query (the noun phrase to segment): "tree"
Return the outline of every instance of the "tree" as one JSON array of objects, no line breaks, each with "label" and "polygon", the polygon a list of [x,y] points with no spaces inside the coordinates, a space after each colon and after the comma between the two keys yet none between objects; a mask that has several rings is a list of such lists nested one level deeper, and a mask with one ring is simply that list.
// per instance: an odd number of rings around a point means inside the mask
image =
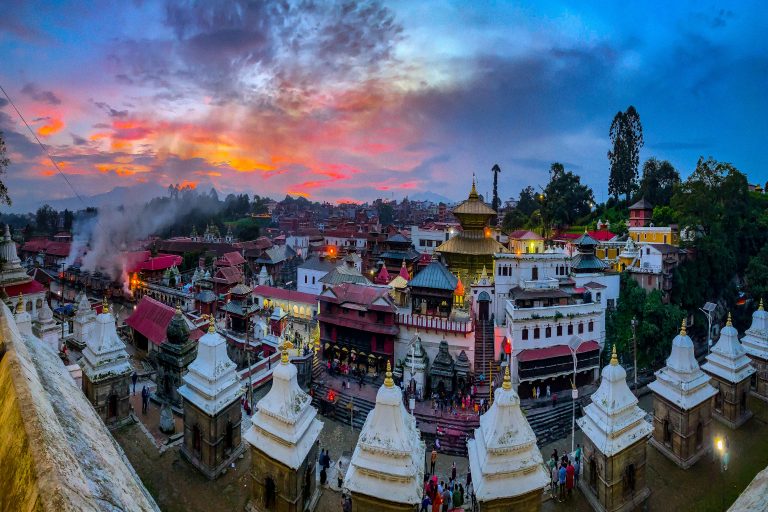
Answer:
[{"label": "tree", "polygon": [[532,215],[534,211],[538,210],[542,204],[536,198],[537,194],[532,186],[528,186],[521,190],[516,208],[521,213],[526,217]]},{"label": "tree", "polygon": [[757,255],[751,259],[747,267],[745,275],[746,283],[750,292],[754,298],[761,298],[768,299],[768,245],[764,245]]},{"label": "tree", "polygon": [[[9,165],[10,165],[10,161],[6,154],[6,147],[3,133],[0,129],[0,178],[4,176]],[[0,179],[0,204],[4,204],[9,206],[13,203],[9,195],[7,187],[2,179]]]},{"label": "tree", "polygon": [[594,201],[593,192],[588,186],[581,184],[579,176],[564,169],[563,165],[559,163],[553,163],[551,167],[551,179],[544,191],[543,203],[541,213],[545,228],[553,227],[560,228],[571,225],[579,218],[589,214]]},{"label": "tree", "polygon": [[618,199],[619,195],[625,195],[627,202],[637,186],[639,159],[639,152],[644,143],[640,118],[634,106],[629,106],[625,112],[618,111],[613,120],[609,132],[612,148],[607,155],[610,163],[609,188],[609,193]]},{"label": "tree", "polygon": [[36,211],[35,220],[35,225],[36,231],[40,234],[52,234],[58,228],[58,212],[49,205],[45,204]]},{"label": "tree", "polygon": [[655,206],[665,206],[669,205],[673,192],[674,187],[680,183],[680,175],[668,161],[660,161],[655,158],[650,158],[643,164],[643,174],[637,194],[638,199],[643,197]]},{"label": "tree", "polygon": [[71,231],[73,226],[74,216],[73,212],[67,209],[65,209],[63,213],[63,229],[66,231]]},{"label": "tree", "polygon": [[494,210],[498,211],[501,205],[500,200],[498,194],[498,175],[501,171],[501,170],[498,164],[494,164],[491,170],[494,175],[493,188],[493,197],[491,206]]},{"label": "tree", "polygon": [[502,223],[502,229],[507,233],[515,230],[524,228],[528,224],[530,217],[526,216],[518,208],[513,208],[505,213]]},{"label": "tree", "polygon": [[379,219],[379,223],[383,226],[389,225],[393,222],[394,218],[394,210],[391,204],[385,202],[381,202],[377,208]]}]

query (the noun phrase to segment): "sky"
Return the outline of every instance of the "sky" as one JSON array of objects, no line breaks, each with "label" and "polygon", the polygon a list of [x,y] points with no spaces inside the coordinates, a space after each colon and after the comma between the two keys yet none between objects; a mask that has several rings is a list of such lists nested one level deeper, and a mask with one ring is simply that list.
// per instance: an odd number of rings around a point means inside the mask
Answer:
[{"label": "sky", "polygon": [[614,114],[634,104],[640,114],[646,142],[640,157],[668,159],[686,177],[702,155],[733,163],[754,183],[768,180],[768,99],[767,7],[757,2],[475,2],[443,1],[341,2],[313,0],[156,2],[133,0],[91,2],[4,0],[0,26],[0,83],[59,164],[75,191],[57,172],[5,98],[0,95],[0,123],[12,162],[5,177],[17,212],[77,194],[85,197],[123,187],[140,191],[151,185],[180,184],[227,193],[243,192],[281,198],[286,194],[330,201],[439,196],[454,200],[465,198],[474,172],[483,195],[492,192],[492,165],[501,165],[499,192],[503,200],[518,195],[521,187],[546,185],[550,163],[560,161],[594,189],[598,202],[607,199],[609,128]]}]

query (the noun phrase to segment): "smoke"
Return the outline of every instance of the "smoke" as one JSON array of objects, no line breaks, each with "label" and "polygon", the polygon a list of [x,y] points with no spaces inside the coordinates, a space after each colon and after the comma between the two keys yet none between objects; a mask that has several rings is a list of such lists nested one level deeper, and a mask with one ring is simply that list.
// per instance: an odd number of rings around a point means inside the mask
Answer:
[{"label": "smoke", "polygon": [[107,275],[114,281],[123,283],[124,290],[128,292],[128,251],[144,250],[144,242],[152,235],[160,232],[178,222],[194,210],[215,212],[212,203],[201,200],[203,196],[188,190],[179,196],[156,198],[145,204],[130,204],[118,206],[101,206],[95,214],[83,212],[77,216],[73,226],[73,242],[65,266],[73,265],[79,258],[81,271],[100,272]]}]

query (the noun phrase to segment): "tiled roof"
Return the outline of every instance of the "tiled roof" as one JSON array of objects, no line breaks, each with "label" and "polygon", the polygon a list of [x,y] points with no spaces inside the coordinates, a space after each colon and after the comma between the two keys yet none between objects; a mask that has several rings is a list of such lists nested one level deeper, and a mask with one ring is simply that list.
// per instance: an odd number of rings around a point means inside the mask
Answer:
[{"label": "tiled roof", "polygon": [[[161,345],[166,339],[166,333],[168,325],[175,314],[175,309],[152,298],[144,295],[133,312],[124,322],[135,330],[143,335],[155,345]],[[190,337],[193,339],[199,339],[203,334],[200,330],[196,328],[185,318],[190,328]]]},{"label": "tiled roof", "polygon": [[465,231],[451,238],[436,248],[434,252],[445,253],[452,253],[474,255],[483,255],[499,253],[509,253],[508,249],[494,239],[483,236],[482,233],[478,237],[473,234]]},{"label": "tiled roof", "polygon": [[417,273],[415,277],[410,281],[409,286],[412,288],[424,288],[444,290],[453,292],[456,288],[459,279],[449,271],[447,267],[440,262],[434,261]]},{"label": "tiled roof", "polygon": [[322,283],[330,285],[345,283],[370,284],[370,281],[364,276],[354,267],[349,267],[345,265],[341,265],[336,267],[320,279]]},{"label": "tiled roof", "polygon": [[217,270],[214,276],[214,280],[222,281],[228,284],[233,285],[236,283],[241,282],[243,276],[241,271],[236,267],[222,267]]},{"label": "tiled roof", "polygon": [[312,256],[297,268],[311,270],[324,271],[329,272],[335,268],[336,264],[331,261],[327,260],[322,260],[316,256]]},{"label": "tiled roof", "polygon": [[[344,283],[333,287],[329,290],[331,295],[326,293],[320,296],[320,300],[334,302],[340,304],[351,303],[373,309],[388,310],[394,312],[395,308],[388,293],[389,291],[388,287],[383,287],[357,284],[353,283]],[[380,299],[387,301],[387,306],[374,306],[373,303]]]},{"label": "tiled roof", "polygon": [[513,231],[508,234],[508,238],[514,240],[543,240],[543,237],[532,231],[522,229],[524,230],[517,230]]},{"label": "tiled roof", "polygon": [[233,251],[224,254],[220,259],[221,264],[229,266],[234,266],[244,264],[245,260],[240,253],[241,252]]},{"label": "tiled roof", "polygon": [[317,296],[312,294],[263,285],[258,285],[253,290],[254,295],[270,299],[283,300],[293,302],[312,304],[317,303]]},{"label": "tiled roof", "polygon": [[33,280],[23,283],[4,286],[2,287],[5,291],[8,297],[16,297],[20,293],[25,295],[43,292],[45,291],[45,287],[40,282]]},{"label": "tiled roof", "polygon": [[406,238],[406,237],[399,233],[395,234],[394,234],[388,238],[387,238],[386,242],[403,243],[410,243],[410,240]]},{"label": "tiled roof", "polygon": [[644,198],[642,198],[642,199],[631,206],[630,205],[629,210],[638,210],[653,209],[653,205],[648,201]]},{"label": "tiled roof", "polygon": [[71,242],[54,241],[45,239],[34,239],[29,241],[28,241],[21,246],[20,251],[25,252],[32,252],[36,253],[43,252],[55,256],[65,257],[69,255],[71,244]]}]

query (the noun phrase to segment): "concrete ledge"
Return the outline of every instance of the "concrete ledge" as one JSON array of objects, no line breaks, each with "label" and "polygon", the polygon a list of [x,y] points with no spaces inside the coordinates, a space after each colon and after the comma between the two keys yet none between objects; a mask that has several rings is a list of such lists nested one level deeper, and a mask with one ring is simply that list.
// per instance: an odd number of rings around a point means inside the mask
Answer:
[{"label": "concrete ledge", "polygon": [[732,429],[737,429],[753,417],[753,412],[749,410],[746,414],[742,414],[736,421],[732,421],[726,418],[720,414],[713,411],[713,418],[718,421],[722,424]]},{"label": "concrete ledge", "polygon": [[686,460],[681,459],[663,444],[658,442],[652,437],[649,441],[650,444],[671,461],[683,469],[688,469],[701,459],[709,451],[703,447],[697,452]]}]

